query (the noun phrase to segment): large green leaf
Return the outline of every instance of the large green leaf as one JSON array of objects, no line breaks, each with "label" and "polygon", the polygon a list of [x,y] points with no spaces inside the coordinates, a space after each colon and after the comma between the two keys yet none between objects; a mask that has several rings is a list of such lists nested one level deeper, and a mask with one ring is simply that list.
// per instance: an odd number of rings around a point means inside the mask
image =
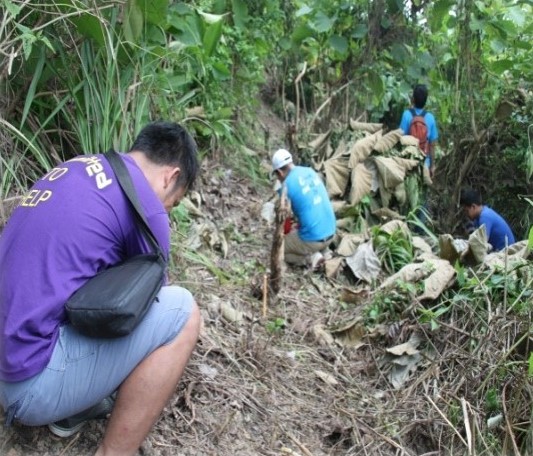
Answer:
[{"label": "large green leaf", "polygon": [[124,36],[126,40],[132,43],[136,43],[142,32],[144,24],[143,14],[138,4],[135,0],[129,0],[129,1],[125,10],[124,25]]},{"label": "large green leaf", "polygon": [[483,24],[487,29],[487,30],[497,34],[501,39],[508,39],[512,37],[516,36],[517,32],[516,26],[512,21],[508,20],[495,19]]},{"label": "large green leaf", "polygon": [[146,22],[156,25],[163,26],[166,22],[167,11],[169,4],[169,0],[136,0],[139,8],[143,15]]},{"label": "large green leaf", "polygon": [[524,9],[517,6],[515,6],[507,9],[506,14],[518,27],[522,27],[525,25],[526,17],[526,13]]},{"label": "large green leaf", "polygon": [[529,40],[523,40],[517,39],[513,41],[513,46],[516,48],[526,50],[526,51],[531,50],[532,46],[532,42]]},{"label": "large green leaf", "polygon": [[508,59],[503,59],[492,62],[489,66],[492,72],[496,73],[497,74],[501,74],[505,71],[510,69],[514,66],[513,61],[512,61]]},{"label": "large green leaf", "polygon": [[391,55],[395,62],[399,63],[403,63],[407,61],[409,57],[409,53],[407,47],[402,43],[397,42],[392,45],[391,50]]},{"label": "large green leaf", "polygon": [[373,70],[369,70],[367,73],[367,83],[374,97],[379,100],[383,96],[384,90],[384,85],[382,80],[380,76],[377,72]]},{"label": "large green leaf", "polygon": [[389,13],[391,14],[395,14],[402,13],[404,9],[404,2],[401,0],[387,0],[387,4]]},{"label": "large green leaf", "polygon": [[490,41],[490,46],[493,51],[497,54],[502,53],[506,48],[506,42],[503,41],[499,39],[494,39]]},{"label": "large green leaf", "polygon": [[246,28],[247,23],[249,19],[248,8],[247,3],[243,0],[232,0],[233,20],[234,23],[237,28]]},{"label": "large green leaf", "polygon": [[172,13],[174,12],[180,15],[185,15],[192,14],[194,10],[193,9],[193,8],[185,3],[181,2],[177,3],[170,6],[170,12]]},{"label": "large green leaf", "polygon": [[10,1],[2,1],[2,4],[5,9],[9,14],[15,18],[16,18],[22,9],[22,7],[13,3]]},{"label": "large green leaf", "polygon": [[422,70],[419,65],[411,64],[407,69],[407,74],[411,80],[416,81],[417,81],[421,78],[422,74]]},{"label": "large green leaf", "polygon": [[190,83],[190,77],[186,74],[178,74],[174,75],[159,75],[158,80],[160,86],[173,92],[180,92],[186,86]]},{"label": "large green leaf", "polygon": [[368,33],[368,28],[366,24],[365,24],[359,23],[361,24],[355,24],[352,29],[352,37],[357,39],[366,37]]},{"label": "large green leaf", "polygon": [[323,11],[319,11],[316,15],[314,20],[311,23],[311,27],[319,33],[327,32],[331,30],[334,24],[334,19],[329,17]]},{"label": "large green leaf", "polygon": [[[70,17],[70,21],[76,26],[76,31],[87,38],[92,39],[102,47],[105,43],[105,27],[102,22],[102,18],[97,17],[95,12],[91,13],[85,8],[82,10],[74,0],[64,0],[60,2],[55,2],[55,6],[62,12],[68,14],[78,11],[80,13]],[[97,12],[101,14],[101,10]]]},{"label": "large green leaf", "polygon": [[417,55],[417,61],[419,64],[421,68],[428,69],[434,67],[435,63],[434,59],[429,52],[425,51],[421,52]]},{"label": "large green leaf", "polygon": [[171,33],[182,43],[186,46],[200,46],[202,43],[203,29],[203,25],[200,19],[196,14],[192,15],[181,16],[173,13],[169,18],[169,24],[171,27]]},{"label": "large green leaf", "polygon": [[435,32],[441,29],[442,25],[445,24],[449,17],[451,10],[455,3],[453,0],[440,0],[433,3],[433,6],[430,12],[429,18],[429,22],[431,30]]},{"label": "large green leaf", "polygon": [[334,35],[329,38],[329,43],[332,48],[337,52],[341,54],[345,54],[347,52],[348,48],[348,41],[343,36],[335,35]]},{"label": "large green leaf", "polygon": [[207,56],[211,56],[212,55],[221,36],[223,23],[222,21],[218,21],[209,25],[206,29],[204,34],[203,41],[204,51]]},{"label": "large green leaf", "polygon": [[295,17],[297,18],[308,14],[312,12],[313,11],[309,6],[305,5],[303,5],[300,9],[295,12]]},{"label": "large green leaf", "polygon": [[281,37],[278,42],[279,47],[283,50],[286,51],[288,51],[291,47],[291,41],[289,38],[285,37]]},{"label": "large green leaf", "polygon": [[215,62],[212,64],[213,74],[216,80],[222,81],[223,80],[227,80],[231,77],[231,73],[229,69],[224,63],[220,62]]},{"label": "large green leaf", "polygon": [[307,38],[314,36],[314,32],[313,31],[309,26],[305,25],[301,25],[294,29],[294,30],[291,37],[293,42],[298,45],[304,40]]}]

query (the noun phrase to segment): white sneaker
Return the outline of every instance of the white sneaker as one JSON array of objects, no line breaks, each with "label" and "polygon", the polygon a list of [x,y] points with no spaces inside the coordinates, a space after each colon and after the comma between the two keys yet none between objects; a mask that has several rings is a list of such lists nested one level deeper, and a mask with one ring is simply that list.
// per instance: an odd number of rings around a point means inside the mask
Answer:
[{"label": "white sneaker", "polygon": [[325,260],[325,258],[321,252],[315,252],[312,256],[311,254],[310,263],[310,267],[312,271],[316,271],[317,270],[324,264]]}]

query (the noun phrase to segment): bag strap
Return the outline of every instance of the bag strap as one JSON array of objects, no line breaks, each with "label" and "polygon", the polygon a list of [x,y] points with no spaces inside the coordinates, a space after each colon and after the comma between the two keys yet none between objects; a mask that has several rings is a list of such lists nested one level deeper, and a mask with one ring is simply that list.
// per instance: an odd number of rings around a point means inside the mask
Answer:
[{"label": "bag strap", "polygon": [[425,109],[424,111],[423,109],[420,114],[417,114],[415,108],[410,108],[409,110],[414,118],[416,116],[425,117],[426,113]]},{"label": "bag strap", "polygon": [[139,201],[131,179],[131,177],[123,161],[118,153],[112,149],[103,154],[105,155],[114,172],[118,182],[124,193],[130,202],[134,209],[138,219],[140,227],[151,245],[151,246],[159,256],[163,257],[160,247],[147,221]]}]

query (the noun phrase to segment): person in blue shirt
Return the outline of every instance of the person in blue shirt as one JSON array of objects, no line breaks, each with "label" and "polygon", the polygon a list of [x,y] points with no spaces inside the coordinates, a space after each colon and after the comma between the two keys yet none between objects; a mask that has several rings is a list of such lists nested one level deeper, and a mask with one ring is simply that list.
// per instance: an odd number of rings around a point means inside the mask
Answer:
[{"label": "person in blue shirt", "polygon": [[516,242],[512,231],[505,219],[495,211],[482,203],[481,195],[478,191],[471,189],[463,189],[461,192],[460,203],[467,217],[474,222],[475,229],[485,225],[487,235],[489,244],[492,246],[494,251],[498,251]]},{"label": "person in blue shirt", "polygon": [[404,135],[410,134],[410,130],[413,119],[413,112],[417,115],[423,115],[427,128],[427,150],[424,144],[423,150],[426,155],[424,164],[429,169],[430,177],[434,176],[436,166],[435,157],[435,146],[439,136],[436,121],[433,114],[424,110],[428,96],[428,90],[426,86],[422,84],[419,84],[414,87],[411,100],[412,100],[413,107],[404,111],[402,117],[399,128],[403,131]]},{"label": "person in blue shirt", "polygon": [[292,156],[286,149],[280,149],[273,155],[272,162],[273,170],[278,179],[287,190],[287,197],[291,204],[292,211],[297,221],[298,228],[287,233],[285,237],[284,248],[285,262],[297,265],[304,265],[309,264],[315,268],[325,260],[320,252],[327,248],[333,239],[336,231],[336,220],[333,208],[325,186],[321,178],[312,168],[294,165]]}]

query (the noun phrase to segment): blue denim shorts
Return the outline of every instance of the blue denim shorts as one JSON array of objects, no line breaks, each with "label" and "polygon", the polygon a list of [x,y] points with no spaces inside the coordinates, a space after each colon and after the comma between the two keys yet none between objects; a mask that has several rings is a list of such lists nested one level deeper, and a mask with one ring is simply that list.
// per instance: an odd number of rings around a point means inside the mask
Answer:
[{"label": "blue denim shorts", "polygon": [[33,426],[48,424],[74,415],[94,405],[117,390],[120,385],[140,362],[156,349],[174,340],[189,319],[194,305],[193,297],[188,290],[175,286],[167,286],[162,288],[156,300],[138,327],[129,335],[115,339],[99,339],[82,336],[68,324],[60,328],[60,334],[50,361],[44,370],[30,379],[14,383],[0,382],[0,402],[6,412],[6,424],[9,425],[14,419],[23,424]]}]

